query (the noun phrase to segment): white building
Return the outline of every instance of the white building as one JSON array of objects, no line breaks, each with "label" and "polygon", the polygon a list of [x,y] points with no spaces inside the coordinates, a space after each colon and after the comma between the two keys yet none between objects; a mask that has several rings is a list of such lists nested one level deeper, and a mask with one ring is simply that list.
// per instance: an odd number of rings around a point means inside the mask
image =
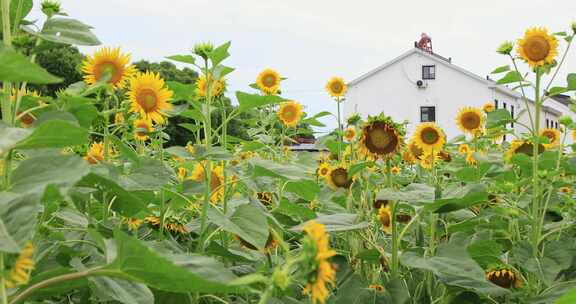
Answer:
[{"label": "white building", "polygon": [[[368,115],[374,115],[383,112],[397,121],[409,120],[408,135],[412,132],[419,122],[434,121],[446,132],[448,140],[462,133],[454,122],[460,108],[466,106],[481,107],[487,102],[493,102],[497,108],[506,108],[516,118],[527,106],[521,94],[502,85],[497,85],[495,81],[477,75],[453,64],[449,58],[445,58],[415,44],[414,48],[354,80],[350,83],[346,102],[343,103],[346,118],[358,112],[364,119]],[[540,127],[559,127],[558,118],[564,114],[573,115],[568,108],[569,98],[548,98],[544,104]],[[529,118],[526,112],[519,117],[519,122],[529,125]],[[518,124],[513,125],[518,134],[526,131]],[[531,109],[534,105],[531,100],[526,100]]]}]

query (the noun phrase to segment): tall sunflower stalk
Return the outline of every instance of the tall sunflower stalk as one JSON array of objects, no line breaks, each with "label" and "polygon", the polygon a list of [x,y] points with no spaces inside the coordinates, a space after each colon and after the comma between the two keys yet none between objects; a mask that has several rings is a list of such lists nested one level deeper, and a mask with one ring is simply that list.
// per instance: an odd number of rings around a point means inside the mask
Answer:
[{"label": "tall sunflower stalk", "polygon": [[[12,40],[10,28],[10,0],[1,0],[2,16],[2,21],[3,27],[2,31],[3,35],[3,43],[5,48],[11,48],[12,44]],[[12,114],[12,105],[10,95],[11,97],[12,84],[9,82],[3,82],[3,86],[4,96],[1,100],[1,108],[3,120],[7,125],[13,125]],[[11,162],[11,151],[8,151],[5,156],[4,163],[1,167],[3,168],[2,177],[2,188],[7,188],[9,184],[9,178]],[[3,291],[5,286],[0,286]]]},{"label": "tall sunflower stalk", "polygon": [[337,123],[338,128],[337,130],[338,152],[338,160],[341,161],[342,157],[342,143],[343,139],[342,134],[341,108],[341,103],[344,99],[344,95],[346,94],[347,90],[347,85],[342,78],[338,77],[332,77],[327,83],[325,88],[329,95],[333,98],[337,104]]}]

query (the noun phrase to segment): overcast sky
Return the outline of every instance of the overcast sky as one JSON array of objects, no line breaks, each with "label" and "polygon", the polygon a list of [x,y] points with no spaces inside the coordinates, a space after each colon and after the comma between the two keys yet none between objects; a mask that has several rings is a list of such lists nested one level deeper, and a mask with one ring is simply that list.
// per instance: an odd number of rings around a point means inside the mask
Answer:
[{"label": "overcast sky", "polygon": [[[546,26],[553,31],[566,31],[576,19],[576,1],[570,0],[494,0],[472,1],[453,0],[431,1],[412,0],[407,1],[363,0],[348,1],[330,0],[168,0],[161,1],[145,0],[61,0],[62,6],[69,15],[95,27],[94,31],[104,45],[119,46],[132,53],[133,59],[162,60],[164,56],[187,53],[196,42],[210,41],[217,44],[232,40],[231,57],[226,64],[237,69],[229,76],[230,91],[242,90],[250,91],[249,84],[253,83],[259,71],[267,67],[275,69],[287,80],[282,83],[283,96],[303,103],[310,114],[325,110],[334,110],[335,105],[323,90],[328,77],[338,75],[349,81],[409,50],[423,31],[432,37],[435,52],[445,57],[452,57],[452,63],[485,77],[493,68],[509,63],[494,51],[503,40],[517,40],[528,26]],[[563,81],[568,71],[576,72],[576,46],[569,56],[559,78]],[[94,48],[83,48],[83,52],[92,52]],[[332,126],[336,122],[328,119],[324,121]]]}]

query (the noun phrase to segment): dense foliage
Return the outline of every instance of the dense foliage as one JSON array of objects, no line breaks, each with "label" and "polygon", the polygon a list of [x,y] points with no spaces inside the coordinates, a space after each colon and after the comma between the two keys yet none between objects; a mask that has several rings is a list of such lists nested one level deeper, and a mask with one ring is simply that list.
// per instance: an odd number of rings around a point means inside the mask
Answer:
[{"label": "dense foliage", "polygon": [[[551,87],[576,33],[576,23],[569,32],[550,33],[542,28],[529,29],[517,43],[505,42],[497,51],[510,58],[512,64],[494,69],[494,75],[503,75],[497,84],[513,84],[521,93],[534,92],[534,100],[524,99],[530,120],[522,134],[509,128],[511,123],[521,123],[505,109],[463,107],[455,119],[463,134],[450,140],[436,123],[420,123],[413,134],[406,134],[406,124],[379,112],[364,118],[354,115],[343,122],[339,111],[348,90],[345,81],[337,76],[329,80],[325,89],[334,102],[338,129],[316,143],[322,153],[294,152],[288,146],[297,137],[310,135],[309,126],[323,126],[317,118],[334,115],[329,112],[307,115],[302,104],[281,95],[282,75],[271,69],[264,69],[244,91],[233,92],[239,104],[233,107],[226,94],[226,76],[235,70],[225,65],[230,44],[198,43],[190,53],[166,57],[190,68],[179,70],[171,62],[130,64],[130,55],[118,48],[102,47],[79,63],[83,81],[68,84],[39,65],[42,48],[16,48],[14,43],[25,31],[37,44],[100,45],[88,25],[64,15],[58,3],[44,0],[40,7],[46,18],[41,26],[25,19],[32,7],[32,0],[0,0],[3,44],[0,48],[1,113],[0,141],[0,304],[33,303],[448,303],[572,303],[576,302],[576,243],[574,187],[576,172],[576,146],[567,144],[567,136],[575,137],[576,123],[568,116],[560,118],[561,130],[540,127],[543,101],[557,94],[575,94],[576,74],[570,73],[561,86]],[[167,133],[176,125],[189,131],[189,137],[172,140]],[[30,88],[63,88],[51,96]],[[229,130],[242,128],[246,132],[234,136]],[[48,66],[58,61],[45,54]],[[551,76],[550,83],[542,83],[543,75]],[[508,143],[501,139],[504,134],[514,138]],[[70,47],[62,50],[76,59]]]}]

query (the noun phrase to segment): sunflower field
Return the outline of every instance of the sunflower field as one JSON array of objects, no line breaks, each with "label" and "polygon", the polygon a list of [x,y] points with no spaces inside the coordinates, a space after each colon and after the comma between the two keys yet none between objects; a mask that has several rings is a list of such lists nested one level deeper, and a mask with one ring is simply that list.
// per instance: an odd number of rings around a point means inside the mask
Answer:
[{"label": "sunflower field", "polygon": [[[244,91],[228,92],[226,78],[234,69],[226,65],[230,44],[197,43],[192,50],[166,58],[196,70],[199,76],[193,85],[165,80],[156,72],[140,72],[132,65],[129,51],[104,46],[87,56],[80,69],[85,79],[47,97],[29,88],[62,81],[36,63],[36,53],[59,44],[86,46],[101,45],[89,26],[65,14],[58,3],[46,0],[41,3],[42,20],[30,21],[31,0],[0,0],[2,46],[0,50],[1,114],[0,139],[0,304],[35,303],[108,303],[143,304],[232,303],[432,303],[445,304],[490,303],[576,304],[576,206],[575,202],[576,146],[567,145],[567,138],[576,137],[576,123],[568,116],[560,118],[561,130],[541,127],[543,101],[556,94],[576,92],[576,74],[572,73],[553,88],[542,77],[555,79],[576,34],[576,22],[566,31],[553,33],[544,28],[530,28],[516,42],[506,42],[496,49],[511,62],[494,70],[493,75],[502,75],[498,83],[510,85],[533,100],[534,107],[520,113],[531,119],[521,135],[506,126],[518,121],[505,109],[497,109],[489,102],[482,108],[467,107],[464,102],[455,122],[463,134],[450,140],[436,123],[416,124],[414,134],[406,134],[407,124],[382,113],[342,118],[341,104],[346,102],[347,83],[337,76],[326,81],[326,97],[334,100],[334,111],[309,115],[302,104],[282,95],[282,73],[265,68]],[[302,152],[291,149],[304,124],[322,126],[318,119],[332,114],[338,121],[338,129],[316,141],[319,152]],[[194,138],[186,146],[167,146],[169,117],[186,117],[194,122],[182,125]],[[250,141],[229,136],[229,121],[249,112],[256,118],[247,121]],[[35,46],[26,53],[15,45],[22,34],[34,36]],[[224,105],[225,95],[234,96],[238,104],[229,112]],[[214,112],[221,116],[214,125]]]}]

